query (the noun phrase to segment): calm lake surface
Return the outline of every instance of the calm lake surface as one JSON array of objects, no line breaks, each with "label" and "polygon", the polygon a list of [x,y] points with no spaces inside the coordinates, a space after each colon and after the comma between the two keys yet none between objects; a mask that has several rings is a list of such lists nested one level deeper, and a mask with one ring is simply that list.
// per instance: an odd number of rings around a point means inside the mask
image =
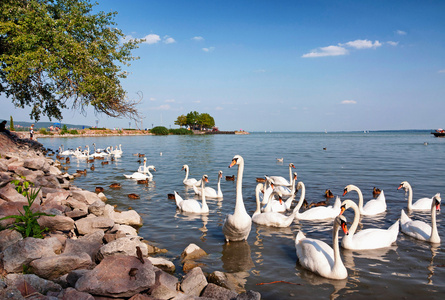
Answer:
[{"label": "calm lake surface", "polygon": [[[255,290],[261,293],[263,299],[299,299],[320,298],[359,299],[363,298],[422,299],[442,299],[445,294],[445,252],[442,245],[445,238],[443,213],[437,213],[438,229],[443,242],[439,246],[416,240],[400,233],[393,247],[372,251],[347,251],[341,248],[341,256],[350,276],[345,280],[327,280],[303,269],[297,262],[295,247],[295,236],[300,229],[309,237],[320,239],[332,246],[332,221],[294,221],[289,228],[271,228],[252,224],[252,229],[247,242],[225,244],[222,228],[225,216],[235,210],[235,182],[225,180],[225,175],[236,174],[237,168],[228,168],[233,156],[238,154],[244,157],[243,199],[250,216],[256,208],[255,195],[256,178],[266,175],[280,175],[288,178],[288,163],[294,162],[299,180],[305,182],[307,202],[324,201],[324,191],[328,188],[341,197],[345,185],[354,184],[362,190],[365,202],[372,198],[373,186],[384,190],[388,207],[386,213],[373,217],[362,217],[363,228],[377,227],[386,229],[400,217],[401,210],[407,208],[407,196],[403,190],[396,190],[402,181],[408,181],[413,189],[413,200],[439,193],[445,198],[445,140],[424,132],[364,133],[253,133],[249,135],[177,136],[139,136],[83,138],[42,138],[38,140],[46,147],[55,150],[63,143],[65,149],[94,144],[99,148],[122,144],[123,156],[105,166],[96,160],[95,170],[74,180],[75,186],[91,191],[97,186],[102,186],[110,204],[122,210],[133,208],[143,217],[144,223],[138,234],[158,247],[170,250],[164,256],[173,261],[178,270],[182,270],[179,256],[186,246],[194,242],[210,255],[198,261],[205,272],[222,271],[231,273],[246,290]],[[194,198],[194,192],[182,184],[185,174],[181,169],[183,164],[189,164],[191,176],[198,179],[205,173],[210,177],[207,185],[216,188],[218,170],[224,171],[221,187],[224,197],[222,201],[207,199],[210,211],[209,215],[186,215],[177,211],[174,200],[167,200],[167,194],[176,191],[184,198]],[[122,176],[135,172],[140,164],[134,153],[145,153],[148,165],[153,164],[156,168],[153,181],[144,186]],[[90,167],[85,161],[71,158],[69,173]],[[414,212],[410,216],[430,223],[430,212]],[[340,199],[351,199],[358,203],[357,193],[351,192]],[[120,190],[109,189],[109,184],[119,182],[123,185]],[[133,200],[126,196],[130,193],[138,193],[141,199]],[[348,210],[345,214],[351,224],[354,214]],[[278,164],[276,158],[282,157],[285,161]],[[275,281],[285,281],[289,283],[270,283]]]}]

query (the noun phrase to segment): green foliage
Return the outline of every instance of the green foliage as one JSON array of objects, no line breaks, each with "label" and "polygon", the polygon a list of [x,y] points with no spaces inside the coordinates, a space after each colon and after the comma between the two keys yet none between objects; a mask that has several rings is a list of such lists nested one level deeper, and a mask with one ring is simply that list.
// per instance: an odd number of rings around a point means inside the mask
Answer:
[{"label": "green foliage", "polygon": [[194,134],[192,130],[189,130],[184,128],[181,128],[177,129],[171,129],[168,131],[172,134],[177,135],[192,135]]},{"label": "green foliage", "polygon": [[182,127],[183,126],[187,126],[187,117],[185,115],[182,115],[178,116],[176,121],[173,122],[175,123],[173,124],[178,125]]},{"label": "green foliage", "polygon": [[195,111],[188,113],[187,116],[182,115],[178,117],[176,121],[175,120],[175,125],[184,126],[189,126],[193,129],[199,129],[201,130],[205,128],[211,128],[215,126],[215,123],[214,118],[207,113],[203,113],[201,114],[196,111]]},{"label": "green foliage", "polygon": [[69,131],[69,133],[75,135],[79,134],[79,132],[75,129],[73,129]]},{"label": "green foliage", "polygon": [[11,180],[11,183],[15,185],[15,187],[16,191],[24,196],[27,196],[29,188],[34,185],[32,182],[27,181],[25,177],[24,176],[20,176],[20,179],[17,179]]},{"label": "green foliage", "polygon": [[207,113],[203,113],[199,115],[198,120],[198,125],[202,126],[200,127],[203,128],[211,128],[215,126],[215,122],[213,117],[212,117]]},{"label": "green foliage", "polygon": [[24,205],[23,208],[24,212],[19,211],[19,215],[11,215],[1,218],[0,220],[15,219],[14,223],[12,225],[13,229],[21,233],[24,238],[29,237],[39,238],[43,238],[43,233],[49,229],[47,228],[41,228],[37,221],[40,216],[55,216],[44,213],[38,212],[32,212],[31,207],[38,195],[41,189],[29,191],[29,187],[34,184],[27,181],[13,180],[12,183],[16,185],[16,190],[23,195],[27,197],[28,205]]},{"label": "green foliage", "polygon": [[68,129],[66,125],[64,124],[62,127],[61,131],[60,129],[60,134],[63,135],[67,133],[68,133]]},{"label": "green foliage", "polygon": [[131,51],[137,48],[143,39],[130,39],[123,43],[124,33],[118,28],[113,20],[117,12],[100,12],[93,13],[96,3],[92,4],[87,0],[0,0],[0,92],[11,98],[14,105],[19,108],[32,107],[30,118],[38,121],[42,115],[61,120],[62,110],[70,106],[84,114],[89,105],[93,107],[95,112],[102,113],[112,117],[120,117],[139,118],[136,106],[139,101],[130,101],[121,85],[121,80],[127,77],[128,72],[122,69],[129,66],[131,61],[139,58],[131,55]]},{"label": "green foliage", "polygon": [[94,130],[92,131],[97,130],[107,130],[107,128],[98,128],[90,127],[92,128],[88,128],[88,130]]},{"label": "green foliage", "polygon": [[39,133],[45,135],[49,135],[49,133],[46,128],[40,128],[39,131]]},{"label": "green foliage", "polygon": [[10,131],[15,131],[14,127],[13,118],[14,117],[10,116]]},{"label": "green foliage", "polygon": [[169,134],[169,130],[166,127],[162,126],[157,126],[153,128],[149,131],[152,133],[156,135],[167,135]]}]

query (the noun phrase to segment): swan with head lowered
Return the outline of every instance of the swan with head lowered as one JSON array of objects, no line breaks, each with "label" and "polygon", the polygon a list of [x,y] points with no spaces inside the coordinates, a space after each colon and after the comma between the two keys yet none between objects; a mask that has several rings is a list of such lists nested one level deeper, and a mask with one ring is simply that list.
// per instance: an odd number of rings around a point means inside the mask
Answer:
[{"label": "swan with head lowered", "polygon": [[128,175],[124,174],[124,175],[127,179],[146,180],[144,179],[151,180],[153,179],[153,174],[149,171],[151,170],[156,171],[156,170],[155,166],[152,165],[146,166],[146,160],[144,157],[144,166],[140,166],[138,169],[138,171],[133,173],[134,174]]},{"label": "swan with head lowered", "polygon": [[[291,206],[293,201],[295,197],[295,180],[293,183],[292,193],[290,197],[286,200],[283,200],[282,197],[281,189],[278,189],[283,186],[280,186],[276,187],[272,190],[272,194],[271,192],[265,192],[263,198],[267,197],[268,200],[266,204],[262,209],[263,212],[284,212],[291,209]],[[274,195],[280,195],[278,199],[279,200],[274,200]]]},{"label": "swan with head lowered", "polygon": [[284,178],[285,177],[279,176],[270,176],[270,178],[274,180],[275,184],[275,185],[279,186],[277,185],[287,186],[291,186],[292,178],[292,168],[295,168],[295,166],[293,163],[289,163],[289,181]]},{"label": "swan with head lowered", "polygon": [[419,240],[426,241],[432,243],[440,243],[440,237],[438,233],[436,219],[436,210],[440,210],[441,198],[438,192],[433,198],[430,204],[431,214],[431,226],[423,221],[417,220],[413,220],[407,216],[402,208],[400,221],[401,223],[401,231],[406,234]]},{"label": "swan with head lowered", "polygon": [[242,193],[242,182],[244,167],[244,161],[243,157],[239,155],[235,155],[233,158],[229,168],[233,167],[234,165],[238,165],[238,169],[236,183],[236,198],[235,209],[233,214],[228,214],[225,219],[222,230],[225,237],[226,242],[233,241],[241,241],[246,240],[251,230],[251,225],[252,221],[250,216],[248,215],[244,205]]},{"label": "swan with head lowered", "polygon": [[302,231],[299,231],[295,240],[296,253],[301,266],[323,277],[331,279],[345,279],[348,275],[347,270],[341,259],[338,238],[339,229],[341,228],[345,234],[348,234],[346,218],[341,214],[334,219],[332,238],[333,247],[331,248],[329,245],[322,241],[317,239],[307,238]]},{"label": "swan with head lowered", "polygon": [[[293,221],[295,216],[296,210],[288,216],[282,214],[277,212],[261,212],[261,206],[259,196],[260,191],[263,187],[263,183],[259,183],[256,188],[256,202],[257,206],[256,210],[252,216],[252,221],[257,224],[272,227],[287,227],[291,225]],[[280,192],[275,192],[268,197],[273,198],[275,193],[280,199],[281,197]]]},{"label": "swan with head lowered", "polygon": [[[221,180],[223,172],[223,171],[220,170],[218,173],[217,190],[211,187],[205,187],[205,193],[206,197],[213,198],[223,198],[223,196],[220,185]],[[194,185],[192,186],[195,193],[196,194],[200,196],[202,192],[202,189],[197,187]]]},{"label": "swan with head lowered", "polygon": [[[193,213],[208,213],[209,211],[208,204],[207,206],[205,193],[202,193],[201,198],[201,204],[196,200],[195,199],[191,199],[183,200],[176,191],[174,192],[175,196],[175,200],[177,208],[184,212]],[[207,175],[203,175],[201,182],[201,188],[204,189],[205,187],[205,183],[208,182],[208,177]]]},{"label": "swan with head lowered", "polygon": [[276,186],[275,189],[276,192],[280,192],[282,196],[290,196],[294,195],[295,191],[295,187],[297,178],[297,172],[293,172],[292,177],[291,184],[291,188],[281,185]]},{"label": "swan with head lowered", "polygon": [[343,201],[341,207],[341,214],[349,208],[352,208],[354,212],[354,219],[352,224],[349,229],[349,234],[343,237],[341,244],[344,249],[358,250],[377,249],[391,246],[396,241],[399,231],[399,219],[387,229],[372,228],[364,229],[356,233],[357,228],[359,224],[360,214],[359,209],[356,203],[349,199]]},{"label": "swan with head lowered", "polygon": [[398,190],[402,188],[407,192],[408,192],[408,208],[407,206],[408,211],[415,210],[419,211],[420,210],[430,210],[431,208],[431,203],[433,200],[433,198],[426,198],[426,197],[418,199],[415,203],[412,203],[413,199],[413,193],[411,185],[406,181],[404,181],[399,185]]},{"label": "swan with head lowered", "polygon": [[199,186],[201,185],[201,181],[202,180],[198,181],[194,178],[188,178],[189,174],[189,166],[186,164],[182,166],[182,170],[184,170],[186,175],[185,176],[183,183],[188,186],[197,185],[195,186]]},{"label": "swan with head lowered", "polygon": [[295,210],[296,208],[297,212],[295,215],[295,218],[301,220],[316,220],[333,219],[340,214],[341,210],[340,211],[341,202],[340,198],[337,197],[333,206],[326,206],[328,207],[321,206],[315,207],[307,210],[301,213],[298,212],[304,202],[305,194],[305,188],[304,183],[300,181],[297,186],[297,189],[302,191],[301,192],[299,201],[294,209]]},{"label": "swan with head lowered", "polygon": [[351,191],[355,191],[358,193],[359,201],[358,207],[361,215],[371,216],[372,215],[376,215],[385,212],[387,207],[386,202],[386,201],[383,190],[382,190],[380,194],[376,199],[372,199],[370,200],[364,205],[363,195],[361,191],[357,186],[353,185],[347,185],[344,189],[343,197],[346,194]]}]

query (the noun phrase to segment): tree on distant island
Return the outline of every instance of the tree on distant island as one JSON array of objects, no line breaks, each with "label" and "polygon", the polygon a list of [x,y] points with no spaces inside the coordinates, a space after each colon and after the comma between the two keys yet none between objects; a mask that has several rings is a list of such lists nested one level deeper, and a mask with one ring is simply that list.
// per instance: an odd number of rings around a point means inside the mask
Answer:
[{"label": "tree on distant island", "polygon": [[93,107],[95,113],[103,113],[112,117],[126,117],[132,119],[141,119],[136,107],[140,100],[129,100],[119,80],[127,77],[127,72],[122,70],[122,66],[129,66],[129,62],[138,58],[131,55],[132,50],[137,48],[143,39],[124,40],[125,36],[113,20],[116,12],[100,12],[92,15],[93,5],[87,0],[0,0],[0,92],[11,98],[14,105],[19,108],[32,107],[30,118],[38,121],[43,114],[49,118],[62,119],[62,109],[69,108],[77,110],[84,114],[89,105]]},{"label": "tree on distant island", "polygon": [[201,114],[196,111],[191,111],[193,112],[189,112],[185,117],[185,115],[181,115],[177,117],[177,119],[174,123],[175,125],[179,125],[180,127],[184,126],[188,126],[193,129],[198,129],[200,130],[212,128],[216,125],[215,124],[214,118],[207,113],[203,113]]}]

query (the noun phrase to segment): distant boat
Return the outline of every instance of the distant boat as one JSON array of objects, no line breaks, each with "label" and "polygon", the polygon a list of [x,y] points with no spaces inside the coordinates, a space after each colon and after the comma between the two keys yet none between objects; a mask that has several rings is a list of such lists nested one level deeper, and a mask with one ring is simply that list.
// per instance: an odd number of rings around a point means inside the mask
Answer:
[{"label": "distant boat", "polygon": [[430,133],[432,134],[436,137],[445,137],[445,130],[444,130],[441,128],[440,128]]}]

